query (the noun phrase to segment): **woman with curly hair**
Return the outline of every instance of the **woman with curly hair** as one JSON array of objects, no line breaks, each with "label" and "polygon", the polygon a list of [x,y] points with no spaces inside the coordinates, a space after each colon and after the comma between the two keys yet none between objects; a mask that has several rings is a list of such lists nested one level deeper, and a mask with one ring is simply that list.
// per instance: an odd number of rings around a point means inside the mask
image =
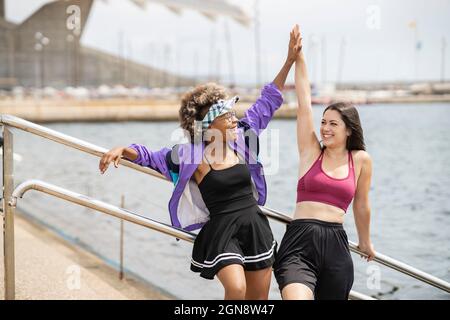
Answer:
[{"label": "woman with curly hair", "polygon": [[115,147],[103,155],[98,166],[103,174],[112,161],[117,168],[119,160],[123,157],[133,162],[156,170],[174,183],[175,187],[169,203],[169,209],[172,225],[187,230],[195,230],[201,228],[194,243],[191,262],[191,270],[200,273],[201,278],[212,279],[217,276],[225,290],[225,299],[267,299],[270,285],[272,267],[276,245],[267,217],[261,211],[258,205],[265,205],[267,190],[262,166],[258,159],[258,137],[262,130],[266,128],[274,113],[281,105],[283,100],[281,92],[290,69],[294,62],[299,50],[299,39],[291,31],[287,59],[274,81],[264,87],[259,98],[246,112],[242,119],[237,119],[233,107],[239,98],[227,99],[223,88],[214,84],[201,85],[186,93],[182,99],[179,115],[181,127],[186,131],[191,142],[177,145],[171,149],[165,148],[158,151],[150,151],[144,145],[132,144],[127,147]]}]

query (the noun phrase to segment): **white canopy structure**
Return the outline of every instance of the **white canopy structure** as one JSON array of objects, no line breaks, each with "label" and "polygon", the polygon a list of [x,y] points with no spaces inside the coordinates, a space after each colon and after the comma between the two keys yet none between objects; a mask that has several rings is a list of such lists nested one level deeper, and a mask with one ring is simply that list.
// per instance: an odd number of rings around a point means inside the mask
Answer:
[{"label": "white canopy structure", "polygon": [[[219,16],[227,16],[233,19],[240,24],[245,26],[249,26],[251,22],[251,17],[241,5],[229,3],[229,0],[129,0],[138,7],[145,10],[149,2],[158,3],[168,8],[176,14],[180,14],[185,9],[197,11],[199,12],[209,19],[214,20]],[[5,0],[0,0],[0,16],[4,17]],[[48,3],[62,1],[60,0],[46,0],[40,2],[42,6]],[[112,3],[112,0],[101,0],[105,3]]]},{"label": "white canopy structure", "polygon": [[[150,2],[159,3],[165,6],[174,12],[178,14],[184,9],[189,9],[198,11],[208,18],[214,20],[218,15],[229,16],[239,23],[245,26],[249,26],[251,22],[251,18],[242,7],[232,4],[225,0],[129,0],[142,9],[146,9],[147,3]],[[103,0],[107,2],[109,0]]]}]

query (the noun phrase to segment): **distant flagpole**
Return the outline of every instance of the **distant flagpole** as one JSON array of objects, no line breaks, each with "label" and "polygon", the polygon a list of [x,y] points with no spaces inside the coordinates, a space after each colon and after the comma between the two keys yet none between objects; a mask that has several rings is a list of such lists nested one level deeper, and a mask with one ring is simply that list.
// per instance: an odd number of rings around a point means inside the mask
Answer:
[{"label": "distant flagpole", "polygon": [[346,38],[343,36],[341,39],[340,43],[338,59],[338,68],[337,75],[336,86],[340,85],[342,81],[343,77],[343,70],[345,58],[345,52],[346,42]]},{"label": "distant flagpole", "polygon": [[409,21],[408,27],[412,29],[414,33],[414,44],[413,48],[414,58],[414,80],[417,80],[418,76],[418,64],[419,62],[418,57],[418,53],[421,48],[421,44],[418,37],[418,29],[417,22],[418,21],[414,20],[410,22]]},{"label": "distant flagpole", "polygon": [[256,86],[258,89],[261,84],[261,64],[260,43],[260,23],[259,18],[260,20],[259,11],[259,0],[254,0],[254,23],[255,43],[255,47],[256,77]]},{"label": "distant flagpole", "polygon": [[446,39],[445,37],[442,37],[442,41],[441,56],[441,82],[444,82],[445,80],[445,62],[446,48],[447,44]]},{"label": "distant flagpole", "polygon": [[322,58],[321,63],[322,79],[322,83],[325,84],[327,81],[327,65],[326,46],[326,36],[324,35],[322,36],[321,47],[321,54]]},{"label": "distant flagpole", "polygon": [[233,57],[233,53],[231,39],[229,27],[228,22],[226,19],[224,22],[225,33],[225,37],[227,50],[228,61],[228,65],[229,71],[228,69],[229,76],[228,81],[229,79],[229,84],[232,88],[235,84],[234,69]]}]

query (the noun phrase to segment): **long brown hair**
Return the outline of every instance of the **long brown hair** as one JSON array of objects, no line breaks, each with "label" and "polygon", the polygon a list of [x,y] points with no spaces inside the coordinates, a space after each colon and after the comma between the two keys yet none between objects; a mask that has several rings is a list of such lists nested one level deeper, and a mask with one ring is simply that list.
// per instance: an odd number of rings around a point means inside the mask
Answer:
[{"label": "long brown hair", "polygon": [[323,114],[329,110],[335,110],[339,113],[347,128],[351,130],[350,136],[347,138],[346,147],[349,151],[354,150],[366,150],[364,139],[363,131],[360,120],[358,111],[352,104],[344,102],[340,102],[329,105],[324,111]]}]

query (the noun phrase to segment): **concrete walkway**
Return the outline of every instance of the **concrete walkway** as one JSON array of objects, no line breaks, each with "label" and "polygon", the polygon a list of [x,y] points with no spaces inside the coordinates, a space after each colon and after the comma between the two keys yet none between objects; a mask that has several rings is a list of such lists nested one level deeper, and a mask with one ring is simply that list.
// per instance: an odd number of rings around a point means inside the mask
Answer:
[{"label": "concrete walkway", "polygon": [[[173,299],[146,284],[128,277],[123,280],[119,279],[117,271],[107,265],[101,260],[92,254],[78,247],[68,243],[50,231],[26,219],[22,216],[16,214],[15,221],[16,288],[16,299],[82,300],[111,299],[119,300],[130,299]],[[0,215],[0,299],[4,299],[3,230],[3,219]]]}]

